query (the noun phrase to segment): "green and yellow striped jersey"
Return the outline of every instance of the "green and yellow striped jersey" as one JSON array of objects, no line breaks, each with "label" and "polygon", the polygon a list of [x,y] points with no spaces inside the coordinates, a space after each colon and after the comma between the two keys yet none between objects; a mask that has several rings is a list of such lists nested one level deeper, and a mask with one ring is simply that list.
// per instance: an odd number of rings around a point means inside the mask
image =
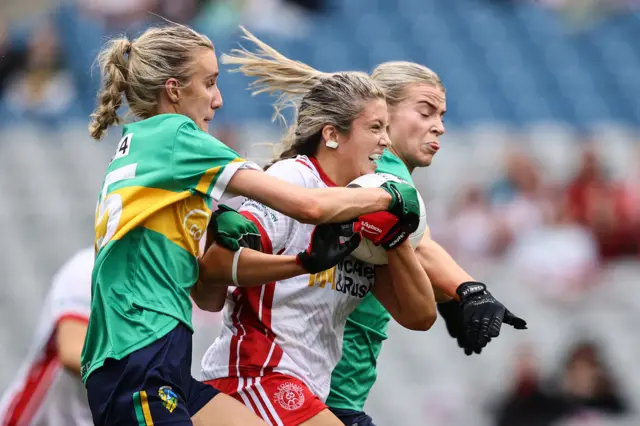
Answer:
[{"label": "green and yellow striped jersey", "polygon": [[83,381],[108,358],[120,359],[164,336],[180,322],[191,328],[192,303],[188,294],[198,275],[199,242],[208,224],[213,201],[220,201],[233,174],[241,168],[259,168],[242,159],[233,150],[202,130],[188,117],[175,114],[163,114],[124,126],[123,136],[108,167],[96,209],[95,230],[96,259],[92,277],[92,295],[91,314],[82,355],[82,375]]}]

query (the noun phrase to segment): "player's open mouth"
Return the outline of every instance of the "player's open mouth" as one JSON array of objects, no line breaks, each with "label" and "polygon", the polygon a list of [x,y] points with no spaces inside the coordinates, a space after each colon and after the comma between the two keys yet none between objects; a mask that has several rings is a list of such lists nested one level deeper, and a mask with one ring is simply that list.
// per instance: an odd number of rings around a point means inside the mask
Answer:
[{"label": "player's open mouth", "polygon": [[381,158],[381,153],[376,153],[372,154],[368,157],[370,161],[375,163],[377,161]]}]

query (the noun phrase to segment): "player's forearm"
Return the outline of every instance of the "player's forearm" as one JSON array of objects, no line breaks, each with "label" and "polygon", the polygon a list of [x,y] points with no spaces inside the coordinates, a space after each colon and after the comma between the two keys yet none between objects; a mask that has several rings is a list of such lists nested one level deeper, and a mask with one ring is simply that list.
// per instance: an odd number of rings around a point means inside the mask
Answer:
[{"label": "player's forearm", "polygon": [[376,188],[322,188],[309,190],[313,195],[319,207],[320,211],[317,223],[329,223],[346,221],[370,213],[387,210],[391,201],[391,197],[387,192],[382,189]]},{"label": "player's forearm", "polygon": [[310,223],[314,224],[345,221],[369,213],[386,210],[392,201],[391,197],[385,190],[378,188],[327,188],[309,189],[296,186],[264,173],[253,170],[240,170],[234,174],[228,185],[228,190],[255,200],[302,223]]},{"label": "player's forearm", "polygon": [[416,250],[416,255],[420,263],[428,275],[435,290],[442,293],[446,294],[448,297],[458,299],[456,292],[457,287],[462,283],[475,280],[465,270],[461,268],[445,249],[441,247],[438,243],[429,238],[424,238]]},{"label": "player's forearm", "polygon": [[402,318],[401,324],[410,328],[420,330],[428,330],[436,320],[437,316],[435,297],[430,280],[415,255],[413,249],[409,243],[405,242],[393,250],[387,251],[389,273],[398,304],[398,310]]},{"label": "player's forearm", "polygon": [[[290,278],[307,273],[296,261],[296,256],[271,255],[248,249],[243,249],[238,259],[237,270],[237,280],[239,286],[247,287],[258,286],[266,283]],[[199,261],[200,265],[200,280],[207,285],[233,285],[232,272],[233,260],[235,253],[214,243]]]}]

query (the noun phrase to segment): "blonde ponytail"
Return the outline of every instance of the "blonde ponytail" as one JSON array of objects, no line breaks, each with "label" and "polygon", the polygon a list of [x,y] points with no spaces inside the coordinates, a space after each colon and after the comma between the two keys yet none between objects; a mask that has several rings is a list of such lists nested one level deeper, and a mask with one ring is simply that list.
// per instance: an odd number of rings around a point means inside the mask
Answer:
[{"label": "blonde ponytail", "polygon": [[119,38],[110,41],[108,45],[101,51],[97,59],[101,72],[103,83],[103,88],[98,94],[98,106],[91,115],[91,121],[89,126],[89,130],[91,137],[97,140],[101,139],[109,126],[120,124],[120,118],[117,113],[122,103],[122,97],[126,87],[128,70],[128,55],[131,50],[131,42],[126,38]]}]

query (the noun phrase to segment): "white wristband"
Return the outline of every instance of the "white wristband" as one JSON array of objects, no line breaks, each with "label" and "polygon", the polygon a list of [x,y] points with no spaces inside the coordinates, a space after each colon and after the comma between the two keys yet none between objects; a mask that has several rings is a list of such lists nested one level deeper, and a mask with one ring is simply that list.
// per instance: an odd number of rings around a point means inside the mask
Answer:
[{"label": "white wristband", "polygon": [[235,252],[232,264],[232,280],[235,286],[239,286],[237,276],[237,271],[239,258],[240,254],[244,247],[239,247],[239,249]]}]

